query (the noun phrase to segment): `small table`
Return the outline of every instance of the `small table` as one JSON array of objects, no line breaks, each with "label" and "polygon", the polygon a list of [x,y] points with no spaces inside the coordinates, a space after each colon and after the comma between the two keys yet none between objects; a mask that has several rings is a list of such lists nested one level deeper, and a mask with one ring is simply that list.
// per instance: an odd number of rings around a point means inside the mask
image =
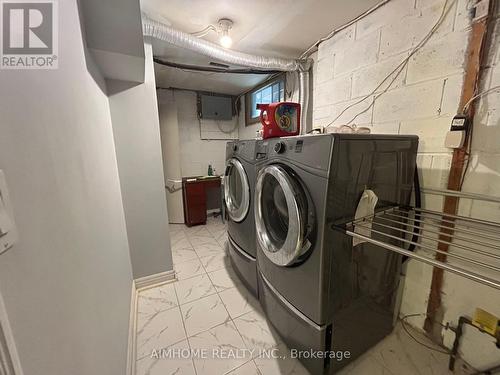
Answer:
[{"label": "small table", "polygon": [[221,189],[221,177],[217,176],[205,176],[201,177],[183,177],[182,179],[183,201],[185,224],[189,227],[202,224],[206,224],[207,218],[207,191],[210,189]]}]

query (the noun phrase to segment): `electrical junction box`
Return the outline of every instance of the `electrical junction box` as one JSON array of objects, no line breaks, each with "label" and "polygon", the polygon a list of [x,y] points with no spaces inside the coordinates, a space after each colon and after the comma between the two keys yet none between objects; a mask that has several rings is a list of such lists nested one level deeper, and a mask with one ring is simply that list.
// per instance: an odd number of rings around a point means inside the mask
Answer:
[{"label": "electrical junction box", "polygon": [[17,240],[17,231],[14,220],[13,214],[6,182],[4,173],[0,169],[0,255],[14,245]]},{"label": "electrical junction box", "polygon": [[204,94],[199,94],[199,103],[202,107],[199,109],[200,117],[203,119],[208,119],[222,121],[228,121],[232,120],[233,115],[232,98],[229,96],[223,96]]},{"label": "electrical junction box", "polygon": [[461,148],[464,144],[469,124],[468,118],[462,115],[458,115],[453,118],[452,123],[450,129],[446,135],[445,140],[445,147],[450,148]]},{"label": "electrical junction box", "polygon": [[494,336],[496,335],[499,328],[499,318],[494,315],[480,308],[476,308],[473,319],[472,320],[472,324],[490,334]]}]

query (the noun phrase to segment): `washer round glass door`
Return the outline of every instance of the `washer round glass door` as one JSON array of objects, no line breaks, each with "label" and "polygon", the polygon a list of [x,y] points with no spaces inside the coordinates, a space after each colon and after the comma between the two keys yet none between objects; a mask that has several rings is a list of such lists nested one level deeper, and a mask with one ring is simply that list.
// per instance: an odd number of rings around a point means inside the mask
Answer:
[{"label": "washer round glass door", "polygon": [[229,217],[236,222],[241,222],[246,216],[249,210],[250,204],[250,189],[247,176],[243,166],[242,166],[241,162],[234,158],[227,161],[226,168],[224,186],[224,195],[225,203]]},{"label": "washer round glass door", "polygon": [[305,238],[307,211],[307,201],[300,185],[292,175],[279,165],[268,165],[259,172],[256,185],[255,212],[255,217],[258,243],[269,260],[280,266],[286,266],[295,262],[305,249]]}]

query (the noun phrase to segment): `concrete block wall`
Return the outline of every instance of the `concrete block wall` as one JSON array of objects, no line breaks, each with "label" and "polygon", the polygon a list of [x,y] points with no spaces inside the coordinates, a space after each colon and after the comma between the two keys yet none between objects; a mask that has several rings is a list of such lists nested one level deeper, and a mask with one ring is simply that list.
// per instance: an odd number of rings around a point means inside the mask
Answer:
[{"label": "concrete block wall", "polygon": [[[223,174],[225,167],[225,149],[227,141],[238,138],[239,118],[235,116],[232,121],[221,121],[220,126],[225,130],[235,129],[230,135],[220,131],[215,121],[211,120],[201,120],[201,132],[200,129],[200,122],[197,117],[196,96],[196,92],[184,91],[174,91],[175,105],[177,106],[178,116],[182,176],[206,175],[210,163],[215,170],[217,174]],[[240,116],[244,120],[244,116]]]},{"label": "concrete block wall", "polygon": [[[444,138],[453,117],[457,113],[463,80],[465,55],[471,28],[470,10],[471,2],[466,0],[448,0],[445,18],[430,40],[413,56],[397,77],[392,76],[378,90],[374,90],[390,72],[394,70],[431,29],[441,14],[444,4],[444,0],[393,0],[321,44],[316,55],[313,94],[313,127],[347,125],[368,126],[373,133],[416,134],[420,137],[419,152],[417,161],[423,186],[442,188],[446,186],[452,151],[444,147]],[[472,148],[472,158],[463,187],[464,191],[500,196],[500,94],[492,93],[478,101]],[[445,272],[443,295],[444,312],[443,323],[456,324],[460,315],[472,316],[474,309],[480,307],[500,316],[500,292]],[[401,310],[401,314],[426,313],[433,268],[411,260],[407,266]],[[498,360],[498,351],[488,336],[467,328],[461,348],[463,358],[477,368],[484,368]],[[494,38],[489,43],[489,52],[481,91],[500,84],[499,63],[500,58],[499,45],[500,36],[498,14],[496,10]],[[459,213],[500,222],[500,205],[463,200]],[[436,210],[442,210],[442,197],[423,196],[425,207]],[[450,346],[455,336],[449,330],[444,333],[444,344]],[[408,320],[416,326],[423,327],[424,316]],[[373,96],[385,92],[373,102]],[[387,88],[393,77],[395,81]],[[336,119],[343,110],[343,115]]]},{"label": "concrete block wall", "polygon": [[[500,89],[477,100],[472,147],[472,156],[468,170],[464,180],[463,190],[493,196],[500,196]],[[443,302],[445,306],[443,321],[454,321],[459,314],[472,315],[473,309],[477,306],[500,316],[500,292],[493,289],[453,275],[446,275],[443,291]],[[494,345],[494,340],[474,329],[467,329],[461,344],[461,351],[466,354],[467,359],[472,366],[481,369],[497,365],[500,357],[500,352]],[[497,9],[492,37],[488,44],[488,52],[486,62],[483,68],[483,78],[480,83],[479,93],[500,85],[500,12],[497,5]],[[460,214],[500,222],[500,204],[478,201],[471,201],[463,200],[460,206]],[[449,332],[445,332],[444,343],[449,346],[455,337]]]}]

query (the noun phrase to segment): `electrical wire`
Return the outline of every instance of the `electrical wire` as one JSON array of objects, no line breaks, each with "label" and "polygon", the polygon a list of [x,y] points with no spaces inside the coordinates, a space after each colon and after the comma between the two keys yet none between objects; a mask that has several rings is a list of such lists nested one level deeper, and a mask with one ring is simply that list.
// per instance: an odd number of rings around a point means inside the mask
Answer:
[{"label": "electrical wire", "polygon": [[459,188],[460,186],[460,191],[461,190],[465,180],[466,175],[468,171],[470,163],[472,156],[471,154],[472,150],[472,142],[473,130],[473,126],[470,126],[470,128],[468,136],[468,147],[466,153],[467,158],[461,178]]},{"label": "electrical wire", "polygon": [[[468,171],[470,163],[472,156],[472,149],[473,127],[471,123],[468,138],[468,145],[466,155],[467,153],[467,158],[466,163],[461,177],[460,186],[460,190],[464,183],[466,175]],[[463,107],[461,113],[464,115],[466,115],[470,105],[476,100],[496,90],[500,90],[500,84],[489,89],[479,93],[475,95],[466,102]]]},{"label": "electrical wire", "polygon": [[[421,345],[427,348],[428,349],[442,354],[449,355],[451,354],[451,351],[444,350],[438,349],[420,341],[410,332],[406,325],[406,320],[411,317],[423,316],[427,316],[427,314],[423,313],[419,314],[412,314],[406,315],[400,318],[401,323],[402,327],[408,335],[411,338],[416,342]],[[436,323],[447,329],[449,328],[448,325],[445,325],[439,322],[433,321]]]},{"label": "electrical wire", "polygon": [[222,128],[221,123],[219,120],[215,120],[216,123],[218,128],[222,133],[227,134],[232,134],[236,129],[238,125],[238,117],[237,117],[234,125],[232,129],[230,130],[226,130]]},{"label": "electrical wire", "polygon": [[332,31],[326,36],[318,40],[304,51],[300,56],[299,59],[305,59],[309,57],[314,51],[313,50],[318,47],[319,44],[333,37],[334,35],[343,30],[365,17],[390,1],[391,0],[384,0],[366,11],[352,20],[338,28]]},{"label": "electrical wire", "polygon": [[487,90],[477,94],[472,97],[464,106],[462,110],[462,114],[466,114],[467,110],[471,103],[477,99],[494,91],[498,89],[500,93],[500,85],[497,85]]},{"label": "electrical wire", "polygon": [[397,65],[395,69],[390,72],[371,92],[352,104],[343,109],[332,121],[325,126],[325,128],[329,127],[343,115],[349,109],[361,103],[371,96],[375,94],[378,89],[395,73],[394,77],[382,92],[374,96],[372,101],[369,106],[355,116],[345,124],[349,124],[362,114],[368,111],[372,107],[374,106],[376,100],[382,95],[386,93],[406,66],[413,55],[421,49],[434,34],[439,27],[450,10],[457,0],[453,0],[450,2],[446,0],[439,18],[431,29],[409,54],[406,58]]},{"label": "electrical wire", "polygon": [[288,99],[292,99],[292,97],[295,91],[296,84],[296,80],[298,80],[298,75],[297,77],[296,72],[287,72],[285,80],[286,84],[287,87],[288,85],[288,76],[290,76],[291,80],[291,85],[292,87],[290,91],[287,91],[285,86],[285,94]]},{"label": "electrical wire", "polygon": [[217,32],[218,31],[216,26],[210,24],[205,28],[202,30],[195,32],[189,33],[192,35],[196,37],[200,38],[206,35],[211,31]]},{"label": "electrical wire", "polygon": [[229,74],[250,74],[254,75],[256,74],[267,75],[277,73],[281,73],[281,71],[275,70],[264,70],[249,68],[224,68],[209,66],[201,66],[185,64],[177,63],[163,60],[155,56],[153,58],[154,63],[161,65],[179,69],[184,70],[194,71],[201,72],[209,72]]}]

